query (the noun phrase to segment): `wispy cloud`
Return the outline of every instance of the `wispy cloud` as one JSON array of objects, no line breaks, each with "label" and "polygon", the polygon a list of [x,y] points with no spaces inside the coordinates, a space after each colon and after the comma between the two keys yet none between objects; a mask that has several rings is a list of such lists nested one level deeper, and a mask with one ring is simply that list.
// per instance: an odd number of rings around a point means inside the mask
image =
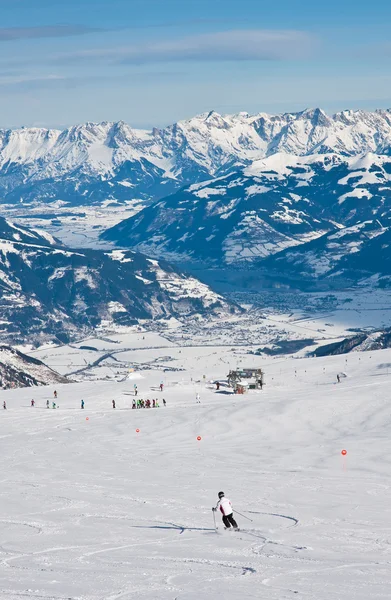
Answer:
[{"label": "wispy cloud", "polygon": [[16,40],[27,39],[56,38],[84,35],[100,31],[103,31],[100,29],[96,29],[82,25],[65,25],[40,26],[38,27],[22,27],[0,28],[0,42],[4,42]]},{"label": "wispy cloud", "polygon": [[241,61],[290,60],[304,58],[310,55],[316,43],[315,38],[306,32],[293,30],[232,30],[221,32],[195,35],[175,40],[167,40],[159,42],[153,42],[117,48],[89,50],[72,54],[64,55],[58,60],[98,60],[120,64],[138,64],[179,61]]},{"label": "wispy cloud", "polygon": [[99,85],[110,85],[114,84],[121,87],[139,83],[152,85],[158,81],[171,82],[179,81],[183,79],[183,73],[177,72],[160,72],[137,73],[127,76],[123,74],[119,75],[113,75],[103,74],[99,75],[69,76],[56,74],[38,75],[19,74],[14,76],[4,76],[0,75],[0,96],[18,92],[22,93],[35,90],[39,91],[49,89],[57,90]]}]

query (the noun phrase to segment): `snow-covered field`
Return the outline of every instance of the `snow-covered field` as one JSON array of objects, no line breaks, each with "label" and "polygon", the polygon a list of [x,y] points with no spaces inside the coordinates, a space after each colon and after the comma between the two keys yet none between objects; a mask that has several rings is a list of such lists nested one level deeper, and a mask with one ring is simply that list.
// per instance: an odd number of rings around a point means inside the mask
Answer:
[{"label": "snow-covered field", "polygon": [[[251,599],[280,600],[300,597],[310,600],[360,600],[389,599],[391,586],[391,463],[390,410],[391,350],[316,359],[266,358],[241,355],[231,347],[180,347],[153,333],[126,336],[126,350],[122,368],[129,378],[116,381],[85,381],[57,387],[58,409],[45,409],[47,398],[52,402],[54,387],[1,391],[1,402],[7,401],[7,411],[0,409],[1,460],[0,465],[0,598],[6,600],[46,599],[99,600],[232,600]],[[266,372],[265,390],[234,397],[223,385],[218,393],[211,381],[226,378],[228,366],[260,365]],[[91,361],[87,354],[117,347],[119,340],[87,340],[83,345],[97,347],[97,351],[66,347],[45,349],[47,363],[54,367],[64,364],[65,373]],[[218,490],[224,490],[242,516],[235,514],[242,531],[233,533],[214,529],[211,507],[216,503]],[[161,408],[132,410],[133,386],[137,382],[140,398],[159,398]],[[184,370],[168,371],[147,362],[157,356],[176,357],[174,364]],[[336,373],[347,374],[337,384]],[[166,385],[162,394],[158,389],[161,380]],[[201,395],[201,404],[196,404],[196,393]],[[80,399],[85,401],[85,410],[80,410]],[[134,364],[143,363],[141,371]]]},{"label": "snow-covered field", "polygon": [[145,206],[140,200],[130,200],[120,203],[107,201],[98,206],[89,205],[74,207],[63,206],[61,202],[43,203],[39,204],[35,207],[29,207],[9,205],[2,205],[1,209],[2,215],[14,221],[20,225],[44,230],[61,240],[65,244],[74,248],[110,249],[115,246],[109,242],[99,240],[99,235],[106,229],[135,214]]}]

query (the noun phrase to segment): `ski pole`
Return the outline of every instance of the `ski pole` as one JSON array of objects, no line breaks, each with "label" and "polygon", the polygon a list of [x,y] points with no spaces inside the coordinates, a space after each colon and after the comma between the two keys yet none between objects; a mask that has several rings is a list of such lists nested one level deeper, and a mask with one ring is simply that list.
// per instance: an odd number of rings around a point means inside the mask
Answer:
[{"label": "ski pole", "polygon": [[234,512],[235,512],[241,516],[245,518],[251,522],[253,522],[253,520],[244,515],[235,509],[234,508]]},{"label": "ski pole", "polygon": [[215,512],[212,508],[213,517],[214,521],[214,526],[216,530],[217,528],[215,514]]}]

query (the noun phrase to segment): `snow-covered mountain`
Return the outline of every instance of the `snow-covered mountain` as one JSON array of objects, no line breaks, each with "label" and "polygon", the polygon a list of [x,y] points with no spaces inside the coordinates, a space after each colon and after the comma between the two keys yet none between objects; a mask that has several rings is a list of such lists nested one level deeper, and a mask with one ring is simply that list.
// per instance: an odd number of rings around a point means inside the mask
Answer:
[{"label": "snow-covered mountain", "polygon": [[[367,333],[363,332],[344,339],[340,341],[325,345],[320,346],[313,352],[313,356],[319,357],[346,354],[352,352],[362,352],[380,350],[391,347],[391,328],[387,328]],[[389,368],[390,364],[383,364],[383,368]]]},{"label": "snow-covered mountain", "polygon": [[[192,185],[168,197],[154,203],[137,214],[105,232],[102,237],[124,247],[132,247],[154,256],[164,256],[177,261],[214,266],[262,265],[258,260],[282,252],[284,256],[295,257],[299,263],[304,249],[318,248],[319,270],[325,269],[326,254],[332,247],[340,259],[345,253],[358,251],[357,244],[363,245],[373,237],[382,233],[391,225],[391,157],[369,154],[362,157],[343,157],[336,154],[314,155],[302,157],[278,153],[265,159],[260,160],[241,170],[209,181]],[[267,264],[279,265],[279,255]],[[288,267],[285,263],[281,273]]]},{"label": "snow-covered mountain", "polygon": [[121,202],[134,199],[154,199],[164,197],[183,186],[228,173],[234,169],[279,152],[303,156],[333,152],[342,156],[354,156],[369,152],[389,155],[391,147],[391,110],[367,111],[345,111],[329,116],[319,109],[279,115],[251,115],[244,113],[222,116],[213,111],[174,124],[162,129],[155,128],[151,131],[133,129],[124,122],[77,125],[63,131],[35,128],[0,131],[0,198],[7,203],[35,203],[60,201],[73,205],[98,204],[105,201]]},{"label": "snow-covered mountain", "polygon": [[391,287],[391,226],[383,227],[378,219],[374,219],[324,235],[316,240],[304,244],[296,249],[291,248],[267,259],[254,264],[265,279],[271,282],[304,289],[316,289],[345,288],[359,284],[375,287]]},{"label": "snow-covered mountain", "polygon": [[69,380],[46,365],[41,361],[25,354],[9,346],[4,345],[0,345],[0,388],[6,389],[10,388],[36,386],[63,383],[69,383]]},{"label": "snow-covered mountain", "polygon": [[41,240],[34,238],[31,243],[25,230],[27,241],[11,240],[9,234],[6,239],[1,239],[1,230],[14,231],[22,237],[21,229],[0,218],[0,294],[2,310],[0,326],[0,339],[23,343],[28,336],[30,342],[51,339],[67,340],[73,335],[87,332],[100,325],[124,325],[136,323],[138,319],[151,319],[173,316],[179,318],[186,316],[198,317],[229,314],[239,309],[225,300],[199,281],[176,270],[167,263],[153,260],[135,252],[115,250],[108,252],[90,250],[76,251],[58,246],[48,245],[45,235]]}]

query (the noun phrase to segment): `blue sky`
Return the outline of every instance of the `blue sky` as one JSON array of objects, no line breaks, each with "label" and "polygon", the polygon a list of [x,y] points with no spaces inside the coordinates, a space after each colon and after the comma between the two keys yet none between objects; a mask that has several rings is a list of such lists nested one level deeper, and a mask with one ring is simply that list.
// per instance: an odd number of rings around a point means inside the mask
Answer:
[{"label": "blue sky", "polygon": [[160,126],[213,109],[223,113],[246,111],[251,113],[292,111],[317,106],[331,112],[346,108],[383,108],[391,106],[391,2],[384,0],[330,0],[326,2],[281,0],[117,0],[70,0],[63,2],[52,0],[0,0],[0,127],[27,125],[63,127],[83,121],[124,120],[136,127]]}]

